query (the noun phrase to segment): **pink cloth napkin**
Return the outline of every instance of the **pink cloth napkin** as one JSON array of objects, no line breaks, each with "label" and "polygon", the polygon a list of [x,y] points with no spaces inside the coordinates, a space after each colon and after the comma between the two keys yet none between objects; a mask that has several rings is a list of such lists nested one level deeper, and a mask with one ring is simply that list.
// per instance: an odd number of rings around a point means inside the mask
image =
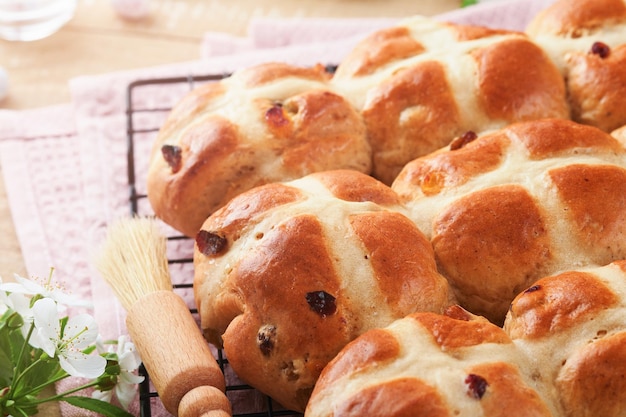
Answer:
[{"label": "pink cloth napkin", "polygon": [[[267,18],[253,19],[249,25],[247,37],[243,38],[217,32],[209,32],[205,34],[201,48],[201,57],[206,59],[217,56],[228,55],[254,50],[276,48],[293,45],[333,44],[333,57],[342,58],[353,45],[369,33],[393,25],[402,19],[382,17],[384,18],[337,18],[333,19],[311,18],[277,19]],[[555,1],[553,0],[501,0],[492,1],[434,16],[436,20],[467,24],[522,31],[537,12]]]},{"label": "pink cloth napkin", "polygon": [[[251,22],[248,38],[237,38],[221,34],[207,33],[201,46],[201,59],[192,62],[93,76],[80,77],[71,81],[72,102],[64,105],[24,111],[0,111],[0,160],[14,222],[29,274],[43,276],[54,266],[57,279],[74,293],[94,302],[93,313],[105,338],[114,338],[125,332],[125,311],[92,266],[92,259],[103,238],[107,225],[116,218],[130,214],[127,174],[127,131],[130,118],[135,133],[133,137],[137,192],[143,194],[148,156],[157,130],[167,114],[167,110],[155,111],[150,109],[167,109],[177,102],[192,86],[186,82],[166,84],[151,84],[129,88],[133,81],[167,77],[193,77],[206,74],[222,74],[259,63],[278,60],[300,65],[312,65],[318,63],[338,63],[365,34],[395,23],[397,19],[376,19],[301,19],[291,20],[259,19]],[[554,0],[510,0],[486,3],[437,16],[440,20],[522,30],[533,15]],[[190,283],[192,278],[191,264],[172,264],[172,278],[175,283]],[[170,259],[189,258],[192,247],[190,241],[174,241],[169,248]],[[234,409],[235,414],[254,411],[260,400],[254,393],[252,400],[241,401],[249,408]],[[184,288],[176,291],[193,307],[192,289]],[[151,214],[150,208],[144,198],[139,205],[140,214]],[[154,399],[153,416],[166,414]],[[72,408],[66,408],[63,414],[72,415]],[[236,381],[236,376],[228,374],[229,381]],[[163,227],[167,234],[174,234],[173,230]],[[130,105],[132,117],[126,114]]]}]

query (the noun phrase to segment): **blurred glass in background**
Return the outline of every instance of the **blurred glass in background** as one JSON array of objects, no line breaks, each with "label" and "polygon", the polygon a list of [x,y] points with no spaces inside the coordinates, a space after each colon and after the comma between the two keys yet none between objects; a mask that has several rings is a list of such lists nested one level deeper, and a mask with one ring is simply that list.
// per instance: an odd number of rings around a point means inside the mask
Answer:
[{"label": "blurred glass in background", "polygon": [[44,38],[52,34],[58,30],[74,16],[77,0],[0,0],[0,38],[12,41],[32,41]]}]

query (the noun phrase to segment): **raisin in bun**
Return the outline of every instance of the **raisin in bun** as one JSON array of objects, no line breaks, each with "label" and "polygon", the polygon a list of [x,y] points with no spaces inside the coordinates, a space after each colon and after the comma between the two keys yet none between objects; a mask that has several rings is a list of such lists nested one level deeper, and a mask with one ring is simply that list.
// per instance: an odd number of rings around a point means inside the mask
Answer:
[{"label": "raisin in bun", "polygon": [[349,102],[329,89],[329,74],[321,67],[303,68],[277,63],[269,63],[242,70],[219,82],[203,85],[193,90],[178,103],[168,116],[155,142],[148,174],[147,189],[149,200],[157,216],[187,236],[194,236],[208,216],[236,195],[255,186],[267,183],[295,179],[312,172],[334,169],[352,169],[368,173],[371,165],[371,154],[362,118]]},{"label": "raisin in bun", "polygon": [[569,417],[601,416],[606,417],[624,417],[626,409],[626,261],[619,261],[606,266],[574,270],[541,279],[515,298],[505,322],[504,328],[520,349],[524,351],[532,363],[530,370],[540,379],[552,386],[561,409],[560,416]]},{"label": "raisin in bun", "polygon": [[626,2],[622,0],[559,0],[535,16],[528,26],[526,31],[533,40],[545,50],[559,68],[566,82],[573,120],[598,127],[607,132],[626,124]]},{"label": "raisin in bun", "polygon": [[610,135],[594,127],[558,119],[546,119],[519,123],[476,137],[470,132],[455,140],[450,147],[408,163],[392,186],[409,209],[411,218],[432,242],[440,272],[449,280],[461,305],[473,313],[485,316],[500,325],[513,298],[539,278],[560,271],[586,265],[605,265],[613,261],[626,258],[626,149]]},{"label": "raisin in bun", "polygon": [[314,390],[304,417],[517,417],[555,417],[550,401],[542,396],[549,392],[527,371],[526,360],[502,329],[485,320],[457,307],[451,307],[445,316],[432,313],[416,313],[394,322],[385,328],[370,330],[347,345],[324,370]]},{"label": "raisin in bun", "polygon": [[455,137],[468,130],[479,132],[504,126],[509,123],[546,117],[569,118],[564,82],[557,68],[542,50],[521,33],[440,22],[422,17],[413,17],[396,26],[376,32],[362,41],[339,65],[332,81],[336,91],[350,99],[363,114],[373,152],[373,175],[389,185],[405,164],[411,160],[446,145]]},{"label": "raisin in bun", "polygon": [[394,320],[416,311],[441,312],[452,302],[447,282],[438,272],[430,243],[405,215],[396,195],[391,189],[371,177],[356,171],[338,170],[313,174],[291,182],[270,184],[255,188],[236,197],[206,220],[196,238],[194,289],[203,332],[211,343],[222,346],[232,368],[241,379],[293,410],[303,410],[320,372],[344,345],[368,329],[385,326]]}]

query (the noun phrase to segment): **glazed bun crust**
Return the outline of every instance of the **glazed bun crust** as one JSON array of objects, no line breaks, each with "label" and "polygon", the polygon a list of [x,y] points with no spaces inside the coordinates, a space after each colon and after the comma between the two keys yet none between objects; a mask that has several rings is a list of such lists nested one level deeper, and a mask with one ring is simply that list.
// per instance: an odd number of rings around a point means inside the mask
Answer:
[{"label": "glazed bun crust", "polygon": [[551,410],[533,385],[532,378],[523,371],[524,360],[504,330],[455,306],[445,314],[415,313],[393,323],[385,328],[368,331],[345,347],[325,369],[319,379],[305,413],[306,417],[385,416],[551,416]]},{"label": "glazed bun crust", "polygon": [[530,193],[521,186],[505,185],[477,191],[450,204],[434,221],[432,241],[442,273],[449,277],[463,304],[468,308],[481,313],[499,324],[510,303],[511,298],[544,274],[552,260],[551,243],[543,216]]},{"label": "glazed bun crust", "polygon": [[556,332],[573,327],[579,322],[583,322],[597,315],[603,310],[616,307],[619,300],[612,290],[593,274],[574,271],[569,271],[559,274],[557,278],[540,280],[516,297],[512,304],[505,326],[508,334],[515,339],[521,338],[532,339],[548,337],[551,332]]},{"label": "glazed bun crust", "polygon": [[346,345],[322,372],[306,410],[305,417],[386,416],[457,416],[461,417],[514,416],[554,416],[573,417],[596,416],[620,417],[626,408],[626,322],[626,261],[618,261],[605,266],[575,269],[542,278],[515,298],[503,329],[457,306],[451,306],[442,314],[424,312],[411,314],[383,328],[370,330]]},{"label": "glazed bun crust", "polygon": [[414,159],[434,151],[448,144],[456,137],[468,130],[479,132],[502,127],[509,123],[548,117],[569,118],[564,82],[559,71],[544,51],[532,42],[522,33],[472,26],[438,22],[416,17],[391,28],[381,30],[364,39],[340,64],[332,80],[335,90],[350,100],[362,112],[373,151],[373,176],[390,185],[405,164]]},{"label": "glazed bun crust", "polygon": [[482,315],[501,325],[512,298],[543,276],[584,265],[604,265],[626,257],[626,149],[612,137],[596,128],[558,119],[545,119],[515,124],[481,136],[459,148],[442,150],[408,163],[392,185],[408,207],[411,217],[432,242],[440,271],[448,278],[461,305],[476,314]]},{"label": "glazed bun crust", "polygon": [[566,82],[572,119],[580,123],[592,125],[609,132],[626,124],[626,101],[622,89],[626,82],[626,3],[622,0],[559,0],[537,15],[529,24],[526,31],[533,40],[545,50],[559,68]]},{"label": "glazed bun crust", "polygon": [[505,321],[504,328],[518,346],[531,359],[529,366],[537,376],[553,386],[555,391],[555,401],[561,408],[561,415],[568,417],[597,416],[617,417],[622,416],[626,407],[626,327],[624,321],[626,313],[626,261],[618,261],[605,266],[568,271],[540,279],[531,287],[517,296]]},{"label": "glazed bun crust", "polygon": [[533,19],[524,32],[448,23],[417,16],[363,38],[331,74],[321,65],[305,68],[283,63],[268,63],[240,70],[225,79],[195,88],[176,105],[159,132],[151,153],[146,194],[158,218],[194,240],[194,294],[203,335],[223,351],[237,377],[289,409],[312,417],[626,417],[626,79],[626,0],[557,0]]},{"label": "glazed bun crust", "polygon": [[611,132],[611,135],[626,148],[626,125],[623,126]]},{"label": "glazed bun crust", "polygon": [[624,347],[626,343],[626,332],[623,332],[604,338],[591,345],[584,347],[570,357],[559,374],[555,384],[561,395],[566,416],[599,415],[611,417],[622,416],[626,407],[626,397],[624,393],[626,389],[625,374],[626,376],[626,351]]},{"label": "glazed bun crust", "polygon": [[269,63],[243,70],[224,80],[199,87],[190,92],[172,111],[159,133],[153,149],[147,183],[148,197],[156,215],[184,234],[193,237],[208,216],[238,194],[259,185],[299,178],[309,173],[332,169],[351,169],[369,174],[371,163],[371,152],[362,118],[347,100],[330,90],[328,83],[329,76],[322,67],[302,68],[276,63]]},{"label": "glazed bun crust", "polygon": [[240,378],[269,395],[289,409],[303,410],[320,372],[342,347],[366,330],[385,326],[394,320],[417,311],[441,312],[453,301],[446,280],[438,273],[431,244],[404,213],[396,195],[391,189],[373,178],[355,171],[341,170],[313,174],[291,182],[268,184],[240,194],[206,220],[196,239],[194,288],[203,331],[210,342],[223,347],[230,364]]},{"label": "glazed bun crust", "polygon": [[[605,57],[590,52],[584,53],[573,53],[568,56],[567,62],[570,67],[568,74],[569,95],[571,104],[572,118],[580,123],[596,126],[605,131],[609,132],[625,124],[626,120],[626,99],[620,87],[626,85],[626,35],[623,43],[611,49],[609,55]],[[626,24],[624,28],[626,33]]]},{"label": "glazed bun crust", "polygon": [[526,31],[533,36],[544,34],[549,34],[573,38],[584,36],[600,31],[605,27],[620,23],[626,20],[626,5],[623,0],[588,0],[564,1],[557,1],[547,8],[537,14],[529,24]]}]

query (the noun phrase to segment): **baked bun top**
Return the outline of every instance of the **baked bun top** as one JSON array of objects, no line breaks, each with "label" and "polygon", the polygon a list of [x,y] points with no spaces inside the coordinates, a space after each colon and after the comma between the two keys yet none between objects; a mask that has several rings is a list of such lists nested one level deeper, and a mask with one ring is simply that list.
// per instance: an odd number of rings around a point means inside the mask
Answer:
[{"label": "baked bun top", "polygon": [[448,144],[453,138],[468,130],[479,132],[502,127],[509,123],[546,117],[569,118],[564,82],[558,70],[547,55],[522,33],[441,22],[421,17],[413,17],[393,27],[376,32],[363,40],[339,65],[332,81],[335,90],[350,100],[363,114],[373,151],[373,175],[389,185],[404,165],[412,159],[429,153]]},{"label": "baked bun top", "polygon": [[525,31],[532,36],[555,36],[563,38],[576,39],[598,35],[607,35],[626,21],[626,3],[622,0],[558,0],[538,13],[531,21]]},{"label": "baked bun top", "polygon": [[622,416],[626,407],[626,287],[626,261],[619,261],[606,266],[568,271],[540,279],[533,286],[515,297],[503,327],[514,341],[532,361],[529,369],[536,375],[550,384],[556,394],[556,400],[563,409],[563,416],[591,416],[616,417]]},{"label": "baked bun top", "polygon": [[543,276],[584,265],[605,265],[613,261],[626,258],[626,149],[612,137],[596,128],[558,119],[548,119],[519,123],[478,137],[469,133],[454,141],[451,147],[413,161],[406,166],[392,186],[410,210],[410,217],[431,240],[440,270],[449,280],[461,304],[469,310],[501,324],[513,297]]},{"label": "baked bun top", "polygon": [[312,172],[334,169],[352,169],[369,174],[371,163],[371,152],[362,118],[347,100],[330,90],[328,83],[330,76],[323,67],[303,68],[280,63],[268,63],[242,70],[221,81],[197,87],[182,99],[171,112],[161,129],[153,148],[147,183],[148,198],[157,216],[184,234],[193,237],[207,217],[239,193],[258,185],[298,178]]},{"label": "baked bun top", "polygon": [[611,132],[611,135],[616,139],[626,148],[626,125],[623,126]]},{"label": "baked bun top", "polygon": [[575,417],[590,416],[621,417],[626,405],[626,261],[618,261],[605,266],[575,269],[542,278],[515,298],[503,329],[456,306],[449,307],[443,315],[425,312],[412,314],[384,328],[368,331],[346,346],[322,372],[306,411],[306,417],[357,416],[486,416],[552,416]]},{"label": "baked bun top", "polygon": [[626,95],[623,91],[623,87],[626,83],[626,3],[622,0],[559,0],[538,14],[530,23],[526,31],[532,39],[548,53],[562,73],[566,81],[572,119],[580,123],[589,124],[608,132],[626,124]]},{"label": "baked bun top", "polygon": [[319,373],[344,345],[366,330],[385,326],[394,320],[416,311],[442,312],[452,301],[447,281],[438,273],[431,244],[408,218],[393,191],[373,178],[355,171],[341,170],[313,174],[287,183],[276,183],[255,188],[236,197],[206,220],[196,238],[194,287],[202,328],[208,340],[217,345],[222,345],[231,365],[239,377],[268,394],[289,409],[303,410]]},{"label": "baked bun top", "polygon": [[525,371],[525,359],[502,329],[457,307],[452,307],[443,315],[428,313],[414,313],[382,329],[371,330],[347,345],[324,370],[314,390],[305,415],[309,417],[353,416],[394,417],[406,416],[431,417],[471,416],[475,417],[516,416],[552,416],[552,409],[540,394],[530,374]]}]

